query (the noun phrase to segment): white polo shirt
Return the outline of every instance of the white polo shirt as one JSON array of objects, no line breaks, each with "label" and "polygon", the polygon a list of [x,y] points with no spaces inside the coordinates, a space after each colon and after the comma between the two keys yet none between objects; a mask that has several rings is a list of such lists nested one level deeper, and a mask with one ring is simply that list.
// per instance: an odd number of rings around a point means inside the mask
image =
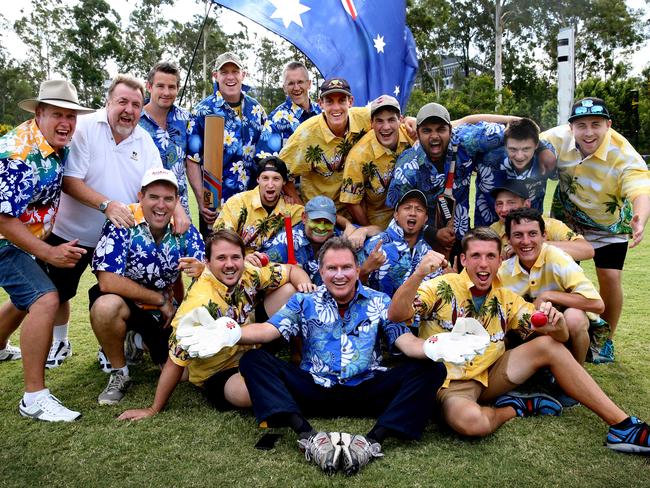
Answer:
[{"label": "white polo shirt", "polygon": [[[106,109],[101,109],[94,113],[79,117],[77,127],[72,140],[70,153],[65,165],[64,175],[82,179],[89,187],[111,199],[127,204],[137,202],[137,196],[144,173],[151,167],[162,167],[159,151],[148,133],[138,125],[130,136],[118,144],[114,141],[107,117]],[[95,247],[100,237],[102,227],[105,221],[105,215],[98,210],[85,205],[66,194],[62,193],[53,233],[66,240],[79,239],[80,244],[87,247]]]}]

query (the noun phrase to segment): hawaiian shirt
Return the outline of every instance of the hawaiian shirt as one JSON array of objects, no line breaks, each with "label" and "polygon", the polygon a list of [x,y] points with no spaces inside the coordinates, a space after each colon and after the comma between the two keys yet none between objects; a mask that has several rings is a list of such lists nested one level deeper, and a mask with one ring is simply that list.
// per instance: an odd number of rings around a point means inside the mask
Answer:
[{"label": "hawaiian shirt", "polygon": [[101,236],[94,253],[91,264],[93,272],[106,271],[123,276],[150,289],[163,290],[174,284],[180,273],[179,268],[180,257],[193,257],[202,261],[205,256],[205,246],[200,234],[192,224],[183,235],[177,235],[172,232],[172,226],[168,225],[164,235],[159,243],[156,243],[139,203],[129,205],[135,220],[135,226],[128,228],[116,228],[108,219],[104,225]]},{"label": "hawaiian shirt", "polygon": [[246,94],[242,93],[241,116],[224,100],[222,94],[217,90],[214,94],[209,96],[197,104],[193,111],[195,119],[190,121],[188,130],[190,135],[189,145],[190,149],[188,156],[193,162],[202,163],[205,120],[206,115],[221,115],[224,119],[224,142],[222,191],[222,202],[226,201],[233,195],[253,188],[256,180],[255,155],[255,148],[266,121],[266,114],[259,102]]},{"label": "hawaiian shirt", "polygon": [[162,129],[144,109],[139,124],[149,133],[160,153],[163,166],[174,173],[179,183],[179,194],[181,203],[186,212],[190,216],[188,193],[188,187],[186,175],[186,158],[188,151],[188,126],[192,117],[188,111],[173,104],[167,115],[167,129]]},{"label": "hawaiian shirt", "polygon": [[322,113],[320,106],[316,103],[310,100],[309,112],[293,102],[289,96],[287,99],[270,113],[264,127],[259,141],[256,146],[256,153],[258,158],[263,158],[272,155],[277,155],[289,138],[300,124],[313,116]]},{"label": "hawaiian shirt", "polygon": [[231,291],[213,275],[207,266],[199,278],[192,283],[172,322],[173,332],[170,336],[169,347],[169,356],[174,363],[183,367],[188,366],[190,382],[201,387],[205,381],[217,372],[238,366],[241,357],[246,350],[256,347],[252,345],[237,345],[224,348],[215,355],[208,358],[190,358],[187,352],[179,346],[175,332],[181,318],[194,309],[202,306],[207,308],[213,318],[225,316],[233,319],[241,326],[255,322],[254,309],[261,297],[260,291],[276,289],[288,281],[288,269],[276,263],[259,269],[245,262],[242,276],[238,284]]},{"label": "hawaiian shirt", "polygon": [[555,191],[551,214],[590,239],[587,234],[598,233],[605,235],[631,234],[630,222],[632,217],[632,202],[637,196],[650,194],[650,173],[643,159],[623,136],[610,128],[600,146],[594,154],[583,159],[568,124],[554,128],[542,133],[540,137],[552,144],[558,154],[557,167],[559,174],[559,183]]},{"label": "hawaiian shirt", "polygon": [[391,349],[397,337],[410,332],[403,323],[395,323],[388,320],[387,315],[391,299],[383,293],[367,288],[358,281],[355,295],[343,317],[340,315],[337,303],[323,284],[315,292],[307,294],[297,293],[290,298],[287,304],[267,321],[276,327],[287,341],[292,336],[301,336],[303,340],[302,360],[299,368],[310,373],[315,383],[324,387],[331,387],[337,384],[353,386],[373,377],[375,370],[386,370],[381,365],[381,336],[385,337]]},{"label": "hawaiian shirt", "polygon": [[370,223],[385,228],[392,218],[394,209],[386,206],[386,196],[392,177],[397,158],[405,150],[412,146],[413,140],[409,138],[403,126],[400,126],[397,147],[394,152],[380,144],[373,130],[366,134],[349,152],[343,173],[343,178],[340,199],[341,203],[360,204],[365,200],[366,214]]},{"label": "hawaiian shirt", "polygon": [[477,164],[477,169],[475,211],[475,226],[486,226],[496,222],[499,218],[495,210],[495,200],[491,193],[493,189],[504,184],[508,180],[520,180],[527,186],[531,207],[543,212],[543,206],[548,178],[557,179],[557,171],[544,173],[539,161],[538,152],[547,148],[555,154],[554,146],[541,140],[539,147],[535,153],[528,167],[521,172],[517,170],[508,157],[504,146],[486,152]]},{"label": "hawaiian shirt", "polygon": [[285,215],[291,215],[292,226],[301,221],[304,206],[296,204],[287,204],[282,196],[270,214],[261,203],[259,185],[253,189],[233,196],[224,204],[214,224],[214,230],[226,228],[231,229],[238,233],[244,241],[247,254],[260,250],[265,242],[274,237],[285,225]]},{"label": "hawaiian shirt", "polygon": [[332,199],[337,206],[337,210],[344,210],[345,205],[339,201],[343,173],[346,159],[351,149],[370,129],[370,119],[369,108],[351,107],[348,112],[349,122],[349,129],[345,137],[338,137],[334,135],[327,125],[324,114],[311,118],[299,126],[282,149],[279,156],[287,164],[291,177],[301,177],[301,198],[306,202],[319,195],[324,195]]},{"label": "hawaiian shirt", "polygon": [[[444,192],[446,177],[453,156],[453,147],[457,148],[453,193],[456,203],[454,214],[454,226],[457,238],[461,239],[470,227],[469,210],[469,191],[472,172],[476,167],[476,161],[484,153],[503,145],[503,126],[499,124],[481,122],[476,124],[465,124],[453,129],[444,164],[444,172],[438,172],[435,165],[429,159],[420,144],[403,152],[397,162],[386,200],[387,206],[394,208],[403,194],[412,189],[419,189],[427,196],[429,212],[429,223],[435,226],[435,217],[437,210],[437,197]],[[480,181],[488,180],[490,174],[486,173]]]},{"label": "hawaiian shirt", "polygon": [[[37,126],[35,118],[23,123],[0,138],[0,212],[19,219],[33,235],[42,240],[48,236],[52,229],[59,203],[64,165],[68,154],[68,147],[64,148],[59,156],[49,144]],[[0,233],[0,243],[8,241]]]},{"label": "hawaiian shirt", "polygon": [[530,317],[535,310],[533,304],[526,302],[522,297],[503,287],[495,280],[481,307],[477,311],[472,298],[471,288],[474,286],[465,269],[459,274],[449,273],[422,283],[418,289],[413,307],[420,318],[419,336],[426,339],[434,334],[451,331],[459,317],[472,317],[480,321],[490,336],[490,343],[485,352],[462,365],[445,364],[447,371],[447,379],[443,387],[448,386],[450,380],[466,380],[473,379],[488,387],[488,369],[505,351],[505,334],[510,330],[515,330],[524,338],[531,334]]},{"label": "hawaiian shirt", "polygon": [[[361,262],[365,262],[379,240],[382,240],[381,250],[386,260],[379,268],[371,273],[368,279],[368,286],[392,296],[399,287],[408,279],[418,266],[424,256],[432,249],[426,242],[421,233],[414,247],[410,248],[408,243],[404,238],[404,231],[393,218],[388,226],[387,230],[369,239],[363,248]],[[425,277],[425,281],[433,278],[441,274],[442,270],[438,269]]]},{"label": "hawaiian shirt", "polygon": [[[297,263],[309,276],[312,282],[317,285],[322,285],[322,279],[319,272],[318,261],[318,256],[307,236],[305,230],[304,224],[302,221],[292,227],[292,234],[294,246],[294,253]],[[287,240],[286,231],[283,229],[276,234],[273,238],[265,242],[260,250],[268,255],[270,262],[286,263],[288,258]],[[333,236],[338,236],[342,235],[341,231],[335,227]]]},{"label": "hawaiian shirt", "polygon": [[[574,241],[580,239],[584,239],[583,235],[578,234],[573,231],[561,221],[548,217],[542,216],[545,224],[546,241],[554,242],[557,241]],[[509,240],[506,234],[505,222],[500,220],[490,225],[490,228],[498,234],[504,246],[508,244]]]}]

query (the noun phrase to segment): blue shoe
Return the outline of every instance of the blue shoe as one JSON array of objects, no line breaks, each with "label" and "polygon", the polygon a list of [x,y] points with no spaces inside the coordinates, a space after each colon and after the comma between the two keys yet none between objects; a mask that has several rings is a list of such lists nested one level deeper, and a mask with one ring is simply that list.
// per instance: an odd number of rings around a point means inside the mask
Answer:
[{"label": "blue shoe", "polygon": [[610,363],[615,361],[614,345],[611,339],[607,339],[601,348],[598,352],[592,352],[592,363],[597,364]]},{"label": "blue shoe", "polygon": [[557,400],[550,396],[542,393],[524,394],[516,392],[511,392],[498,398],[495,403],[495,407],[513,407],[518,417],[549,415],[558,416],[562,413],[562,406]]},{"label": "blue shoe", "polygon": [[609,427],[606,443],[608,448],[621,452],[650,454],[650,427],[644,422],[635,417],[629,417],[621,423]]}]

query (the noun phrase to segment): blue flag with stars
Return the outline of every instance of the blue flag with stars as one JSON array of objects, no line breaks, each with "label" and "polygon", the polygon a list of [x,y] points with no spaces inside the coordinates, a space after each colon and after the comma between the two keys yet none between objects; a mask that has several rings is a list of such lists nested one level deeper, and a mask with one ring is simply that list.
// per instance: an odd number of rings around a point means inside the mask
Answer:
[{"label": "blue flag with stars", "polygon": [[310,59],[325,78],[340,77],[346,79],[350,84],[356,105],[364,105],[382,94],[394,95],[404,108],[410,95],[418,64],[414,39],[406,24],[406,13],[405,0],[213,0],[214,2],[237,12],[279,35],[294,45]]}]

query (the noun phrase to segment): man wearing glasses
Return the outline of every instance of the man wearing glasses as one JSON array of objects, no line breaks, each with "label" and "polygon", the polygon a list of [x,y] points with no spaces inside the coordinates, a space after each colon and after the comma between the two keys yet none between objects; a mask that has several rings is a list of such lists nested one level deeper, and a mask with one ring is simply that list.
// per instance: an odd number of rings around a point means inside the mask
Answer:
[{"label": "man wearing glasses", "polygon": [[[595,250],[594,260],[602,298],[605,303],[605,311],[601,316],[610,324],[612,336],[620,318],[623,301],[621,274],[628,246],[628,240],[631,235],[630,247],[634,247],[642,241],[646,223],[650,214],[650,175],[643,159],[625,138],[611,128],[612,121],[604,101],[598,98],[588,97],[577,101],[573,106],[567,125],[556,127],[541,134],[540,138],[551,143],[557,152],[557,166],[559,173],[559,181],[554,197],[551,215],[581,234],[591,243]],[[611,336],[600,351],[600,361],[615,361]]]}]

